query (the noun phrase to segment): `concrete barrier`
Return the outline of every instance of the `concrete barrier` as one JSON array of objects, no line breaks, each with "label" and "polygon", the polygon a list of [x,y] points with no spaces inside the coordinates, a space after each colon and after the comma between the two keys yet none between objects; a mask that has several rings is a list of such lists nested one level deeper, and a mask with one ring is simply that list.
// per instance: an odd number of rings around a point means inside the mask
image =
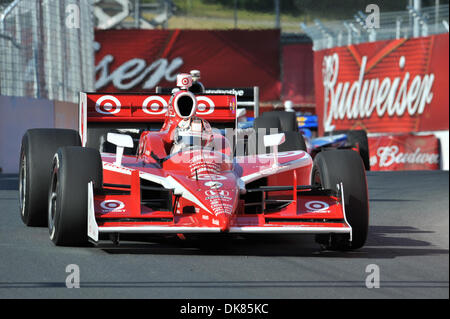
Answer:
[{"label": "concrete barrier", "polygon": [[20,97],[0,96],[0,170],[4,173],[18,173],[20,150],[22,137],[26,130],[32,128],[50,128],[54,127],[63,128],[72,128],[77,129],[78,125],[78,106],[74,103],[60,102],[43,99],[39,99]]}]

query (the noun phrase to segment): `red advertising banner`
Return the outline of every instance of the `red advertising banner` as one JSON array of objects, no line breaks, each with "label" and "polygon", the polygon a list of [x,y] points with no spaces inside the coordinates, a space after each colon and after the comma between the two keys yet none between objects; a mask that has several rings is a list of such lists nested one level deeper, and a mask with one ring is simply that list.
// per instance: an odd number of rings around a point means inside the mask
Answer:
[{"label": "red advertising banner", "polygon": [[320,134],[325,131],[362,128],[370,132],[411,132],[445,130],[449,130],[449,33],[426,37],[381,41],[315,51],[314,64],[316,103]]},{"label": "red advertising banner", "polygon": [[227,31],[207,30],[96,30],[95,37],[98,46],[96,54],[96,90],[104,92],[154,92],[156,86],[175,87],[176,73],[187,72],[193,69],[201,70],[201,80],[206,87],[245,87],[260,86],[260,101],[278,100],[280,96],[280,73],[279,56],[280,30],[231,30]]},{"label": "red advertising banner", "polygon": [[439,140],[435,135],[429,135],[419,136],[411,134],[396,135],[372,137],[368,137],[370,158],[371,170],[376,171],[415,170],[436,170],[440,169],[440,163]]},{"label": "red advertising banner", "polygon": [[287,44],[282,46],[282,74],[283,78],[281,95],[283,101],[289,100],[297,105],[314,106],[315,104],[314,87],[314,67],[313,63],[314,55],[312,48],[312,43],[297,43],[295,44]]}]

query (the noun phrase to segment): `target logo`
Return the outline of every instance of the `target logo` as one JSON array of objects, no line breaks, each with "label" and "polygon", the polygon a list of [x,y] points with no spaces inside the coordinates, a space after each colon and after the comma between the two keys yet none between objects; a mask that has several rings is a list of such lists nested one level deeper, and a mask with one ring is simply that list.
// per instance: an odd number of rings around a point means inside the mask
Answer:
[{"label": "target logo", "polygon": [[177,77],[177,86],[183,88],[187,88],[191,86],[192,86],[192,78],[190,74],[188,74],[182,73],[184,74],[179,74]]},{"label": "target logo", "polygon": [[322,201],[308,201],[305,205],[306,209],[310,211],[323,211],[328,209],[329,207],[330,206],[326,203]]},{"label": "target logo", "polygon": [[215,105],[213,101],[209,98],[205,96],[201,96],[197,97],[197,115],[205,115],[210,114],[214,111]]},{"label": "target logo", "polygon": [[106,95],[99,98],[96,103],[95,108],[98,113],[105,114],[115,114],[121,111],[121,104],[119,100],[115,97],[110,95]]},{"label": "target logo", "polygon": [[165,114],[167,112],[168,104],[166,100],[163,97],[159,96],[148,96],[144,101],[142,105],[142,109],[145,113],[153,115]]},{"label": "target logo", "polygon": [[103,212],[118,212],[122,211],[125,206],[126,205],[122,202],[117,200],[107,200],[105,201],[104,201],[99,205],[103,208]]}]

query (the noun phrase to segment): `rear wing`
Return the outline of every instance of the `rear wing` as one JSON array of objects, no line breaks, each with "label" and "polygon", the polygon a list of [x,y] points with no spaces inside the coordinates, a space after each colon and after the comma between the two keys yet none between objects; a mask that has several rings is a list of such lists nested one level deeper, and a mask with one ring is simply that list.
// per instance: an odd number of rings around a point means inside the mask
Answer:
[{"label": "rear wing", "polygon": [[[255,118],[259,116],[259,87],[256,86],[252,87],[230,88],[206,88],[204,93],[208,95],[212,94],[231,95],[235,95],[237,99],[237,107],[246,109],[248,115],[253,113]],[[156,93],[161,94],[171,94],[172,88],[156,86]]]},{"label": "rear wing", "polygon": [[[90,135],[99,140],[99,134],[104,135],[107,130],[116,129],[157,129],[164,121],[172,94],[144,93],[90,93],[80,92],[79,107],[79,130],[83,145],[86,146]],[[196,95],[198,105],[197,116],[202,118],[214,125],[219,123],[223,126],[234,126],[236,119],[236,94],[206,94],[204,95]],[[94,145],[90,142],[88,146],[97,148],[99,141],[95,141]],[[96,130],[96,135],[88,132]]]}]

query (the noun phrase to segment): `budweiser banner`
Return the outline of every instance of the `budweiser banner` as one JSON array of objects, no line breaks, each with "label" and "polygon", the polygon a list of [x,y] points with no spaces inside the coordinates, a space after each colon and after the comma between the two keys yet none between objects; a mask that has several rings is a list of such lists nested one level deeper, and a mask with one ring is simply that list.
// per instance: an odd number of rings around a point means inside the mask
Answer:
[{"label": "budweiser banner", "polygon": [[369,137],[369,147],[371,170],[378,171],[407,170],[439,170],[440,165],[439,139],[434,135],[429,135],[419,136],[411,134],[402,134],[400,135],[381,136],[375,137]]},{"label": "budweiser banner", "polygon": [[96,90],[104,92],[154,92],[156,86],[175,87],[176,73],[187,72],[193,69],[201,70],[201,82],[207,87],[247,87],[260,86],[260,101],[276,100],[280,99],[280,81],[279,50],[280,34],[279,30],[264,30],[260,31],[238,30],[222,31],[208,30],[96,30],[95,35],[97,44],[96,53]]},{"label": "budweiser banner", "polygon": [[320,132],[356,128],[363,128],[370,132],[408,132],[449,130],[449,33],[426,37],[373,42],[334,48],[315,52],[314,63],[316,101]]}]

